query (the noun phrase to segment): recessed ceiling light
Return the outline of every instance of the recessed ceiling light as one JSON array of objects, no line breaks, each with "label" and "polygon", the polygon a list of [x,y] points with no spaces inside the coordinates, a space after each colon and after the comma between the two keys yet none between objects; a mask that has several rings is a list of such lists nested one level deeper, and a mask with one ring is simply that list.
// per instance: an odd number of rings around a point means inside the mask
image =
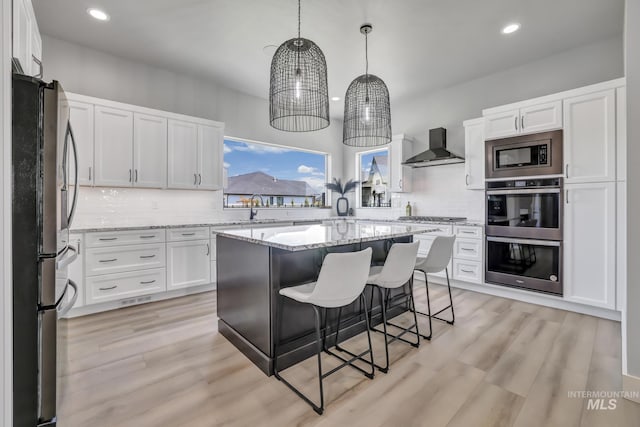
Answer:
[{"label": "recessed ceiling light", "polygon": [[103,11],[99,9],[93,8],[89,8],[87,11],[88,14],[94,18],[101,21],[108,21],[110,18],[108,14]]},{"label": "recessed ceiling light", "polygon": [[341,98],[337,96],[335,96],[330,99],[333,101],[340,101]]},{"label": "recessed ceiling light", "polygon": [[510,34],[515,32],[519,30],[520,28],[520,24],[518,23],[513,23],[506,26],[502,29],[502,33],[505,34]]}]

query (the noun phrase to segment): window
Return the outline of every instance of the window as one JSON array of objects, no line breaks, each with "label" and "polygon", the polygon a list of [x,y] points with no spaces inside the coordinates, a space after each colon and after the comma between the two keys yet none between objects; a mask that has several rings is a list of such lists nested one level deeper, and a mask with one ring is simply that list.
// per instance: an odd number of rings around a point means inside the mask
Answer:
[{"label": "window", "polygon": [[373,151],[362,152],[357,154],[357,168],[360,172],[359,202],[361,207],[391,207],[391,192],[389,170],[389,150],[386,148]]},{"label": "window", "polygon": [[224,190],[224,208],[248,208],[251,203],[251,195],[262,196],[254,198],[253,205],[271,208],[290,208],[321,207],[330,204],[324,185],[329,174],[329,154],[237,139],[224,138],[224,166],[228,177]]}]

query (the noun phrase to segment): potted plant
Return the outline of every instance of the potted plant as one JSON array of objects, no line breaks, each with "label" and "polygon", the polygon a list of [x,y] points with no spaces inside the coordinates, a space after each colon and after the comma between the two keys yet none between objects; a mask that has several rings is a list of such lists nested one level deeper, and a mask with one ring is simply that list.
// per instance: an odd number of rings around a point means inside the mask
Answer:
[{"label": "potted plant", "polygon": [[343,187],[341,180],[334,178],[332,183],[325,184],[326,188],[332,191],[338,192],[341,196],[337,200],[336,204],[336,208],[338,216],[347,216],[349,209],[349,202],[345,195],[347,193],[354,190],[358,186],[358,182],[351,179],[344,184]]}]

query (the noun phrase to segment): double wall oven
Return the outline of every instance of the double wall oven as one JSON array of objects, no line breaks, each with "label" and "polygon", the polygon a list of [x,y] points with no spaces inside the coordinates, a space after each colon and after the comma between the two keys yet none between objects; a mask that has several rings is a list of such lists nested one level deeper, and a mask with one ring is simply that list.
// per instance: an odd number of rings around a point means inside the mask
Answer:
[{"label": "double wall oven", "polygon": [[485,277],[487,282],[559,295],[563,295],[562,274],[563,203],[562,176],[562,131],[496,140],[486,142],[487,167],[486,196],[486,266]]}]

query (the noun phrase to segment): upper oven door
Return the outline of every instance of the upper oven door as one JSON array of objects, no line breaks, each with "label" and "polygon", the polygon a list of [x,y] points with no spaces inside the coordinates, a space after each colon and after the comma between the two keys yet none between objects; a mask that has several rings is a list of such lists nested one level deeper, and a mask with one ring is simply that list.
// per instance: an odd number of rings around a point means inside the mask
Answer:
[{"label": "upper oven door", "polygon": [[536,189],[495,190],[486,190],[486,235],[522,238],[530,238],[552,240],[562,240],[562,218],[563,194],[560,188],[550,188]]},{"label": "upper oven door", "polygon": [[562,130],[550,132],[496,140],[486,141],[486,178],[508,178],[547,175],[562,175]]}]

